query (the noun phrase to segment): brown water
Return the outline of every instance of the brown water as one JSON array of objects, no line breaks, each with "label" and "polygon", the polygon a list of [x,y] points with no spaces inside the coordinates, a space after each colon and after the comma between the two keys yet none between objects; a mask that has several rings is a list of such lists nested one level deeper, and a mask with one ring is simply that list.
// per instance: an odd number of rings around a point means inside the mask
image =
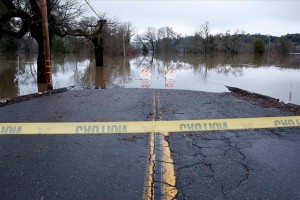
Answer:
[{"label": "brown water", "polygon": [[[95,67],[93,60],[89,56],[71,55],[62,55],[58,56],[52,55],[52,61],[53,83],[54,88],[73,86],[77,89],[100,89],[116,87],[133,88],[150,88],[179,89],[214,92],[228,92],[227,88],[223,85],[231,86],[274,97],[286,102],[291,102],[300,105],[300,55],[291,55],[286,57],[274,56],[257,57],[252,55],[240,55],[228,58],[222,57],[209,57],[205,58],[198,55],[162,55],[154,57],[148,56],[144,57],[140,56],[133,58],[105,58],[105,67]],[[0,99],[9,98],[45,90],[45,86],[36,84],[36,56],[32,56],[8,57],[0,56]]]}]

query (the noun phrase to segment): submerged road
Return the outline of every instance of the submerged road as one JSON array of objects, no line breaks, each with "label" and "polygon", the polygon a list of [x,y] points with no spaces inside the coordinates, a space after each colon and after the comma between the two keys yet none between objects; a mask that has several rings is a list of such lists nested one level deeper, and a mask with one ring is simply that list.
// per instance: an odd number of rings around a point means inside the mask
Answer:
[{"label": "submerged road", "polygon": [[[123,134],[101,135],[0,135],[0,199],[173,199],[300,199],[300,128],[278,128],[255,130],[175,133]],[[240,99],[229,93],[214,93],[187,91],[141,89],[116,89],[71,91],[0,107],[0,122],[94,122],[117,121],[135,121],[232,118],[281,116],[293,115],[287,111],[277,108],[265,107],[253,101]]]}]

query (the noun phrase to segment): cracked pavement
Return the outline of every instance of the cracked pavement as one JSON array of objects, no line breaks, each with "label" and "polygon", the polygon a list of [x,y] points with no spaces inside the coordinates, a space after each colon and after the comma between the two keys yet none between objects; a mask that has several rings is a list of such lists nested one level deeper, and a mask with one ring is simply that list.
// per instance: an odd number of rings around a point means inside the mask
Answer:
[{"label": "cracked pavement", "polygon": [[[176,186],[179,192],[178,199],[296,199],[300,199],[300,135],[299,128],[287,128],[285,129],[264,129],[258,130],[236,131],[195,132],[191,133],[172,133],[169,138],[172,155],[175,164]],[[164,91],[160,96],[164,111],[165,119],[170,120],[196,119],[262,117],[267,116],[282,116],[291,115],[288,112],[273,108],[263,107],[255,102],[238,99],[228,94],[198,93],[187,91]]]},{"label": "cracked pavement", "polygon": [[[0,136],[0,199],[141,199],[144,191],[146,171],[149,164],[149,134],[116,134],[104,135],[14,136],[10,135]],[[176,179],[177,199],[300,199],[300,128],[278,128],[257,130],[172,133],[164,138],[169,144],[174,165]],[[2,107],[0,107],[0,122],[43,122],[128,121],[153,120],[153,89],[115,89],[95,90],[69,91]],[[281,116],[293,115],[287,111],[277,108],[263,106],[256,102],[250,100],[240,99],[229,93],[214,93],[173,90],[155,90],[159,92],[160,101],[159,116],[165,120],[201,119],[235,118]]]}]

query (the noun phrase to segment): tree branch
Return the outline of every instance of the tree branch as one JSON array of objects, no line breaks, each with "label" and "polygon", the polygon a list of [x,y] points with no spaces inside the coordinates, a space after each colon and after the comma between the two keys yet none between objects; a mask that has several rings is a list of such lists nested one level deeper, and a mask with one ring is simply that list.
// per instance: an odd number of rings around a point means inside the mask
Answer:
[{"label": "tree branch", "polygon": [[36,0],[29,0],[30,5],[32,9],[34,12],[35,13],[39,15],[41,14],[41,11],[39,6],[38,5]]},{"label": "tree branch", "polygon": [[0,40],[3,35],[7,35],[15,38],[20,39],[28,32],[28,27],[27,25],[23,25],[20,30],[20,31],[17,32],[9,30],[2,28],[0,28]]},{"label": "tree branch", "polygon": [[22,19],[22,21],[28,20],[30,17],[31,16],[27,13],[21,10],[17,9],[12,9],[14,10],[10,10],[6,12],[1,16],[0,20],[0,24],[3,23],[7,22],[8,21],[12,18],[14,17],[18,17]]},{"label": "tree branch", "polygon": [[16,8],[12,1],[10,0],[2,0],[2,2],[7,9],[9,10],[16,9]]},{"label": "tree branch", "polygon": [[[5,35],[10,35],[8,36],[14,37],[19,39],[23,37],[29,30],[27,29],[29,29],[30,15],[27,13],[21,10],[15,8],[6,12],[1,16],[0,21],[0,39]],[[22,19],[23,23],[23,24],[19,31],[8,30],[11,28],[8,22],[14,17],[18,17]],[[6,26],[4,25],[5,23],[6,25]]]}]

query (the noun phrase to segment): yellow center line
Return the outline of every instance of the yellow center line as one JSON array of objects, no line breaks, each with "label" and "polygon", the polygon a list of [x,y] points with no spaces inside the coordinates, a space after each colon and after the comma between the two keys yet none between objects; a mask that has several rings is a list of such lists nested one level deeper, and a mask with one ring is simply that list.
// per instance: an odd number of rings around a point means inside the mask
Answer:
[{"label": "yellow center line", "polygon": [[[157,133],[151,132],[149,139],[149,154],[148,167],[146,171],[146,174],[144,183],[143,200],[154,200],[152,199],[170,200],[175,199],[177,195],[176,180],[173,162],[171,155],[170,147],[168,142],[169,132],[161,132]],[[157,96],[155,90],[153,97],[153,120],[163,120],[163,116],[161,104],[158,93]]]},{"label": "yellow center line", "polygon": [[[159,135],[156,136],[159,137],[160,142],[158,143],[161,145],[159,149],[161,150],[161,161],[161,184],[161,199],[164,200],[171,200],[175,199],[178,193],[177,189],[176,188],[176,179],[173,160],[172,160],[170,148],[168,140],[169,136],[169,132],[163,132]],[[158,120],[162,121],[164,117],[163,116],[163,112],[160,99],[159,92],[157,95],[157,105],[159,109],[158,113]]]},{"label": "yellow center line", "polygon": [[162,142],[163,156],[162,154],[163,162],[163,166],[162,164],[163,170],[163,175],[162,177],[163,181],[162,187],[163,199],[170,200],[175,199],[178,193],[178,192],[176,188],[176,178],[175,173],[173,160],[171,156],[171,153],[169,143],[166,138],[170,137],[169,136],[169,133],[165,132],[166,133],[163,133],[164,138]]}]

